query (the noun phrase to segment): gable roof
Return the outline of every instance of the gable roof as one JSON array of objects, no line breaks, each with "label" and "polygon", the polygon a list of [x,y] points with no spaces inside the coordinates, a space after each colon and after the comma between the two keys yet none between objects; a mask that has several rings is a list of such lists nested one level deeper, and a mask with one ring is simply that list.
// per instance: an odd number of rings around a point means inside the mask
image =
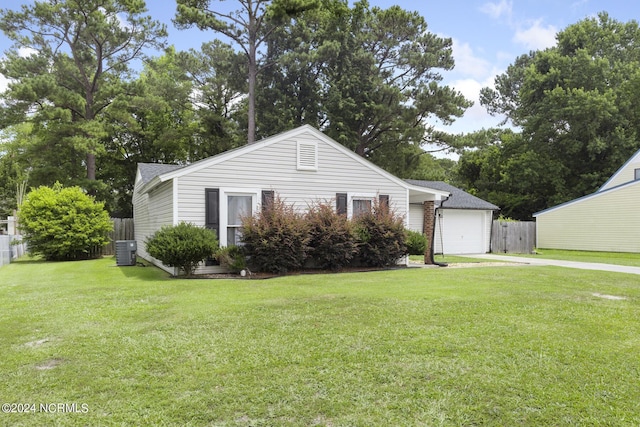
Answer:
[{"label": "gable roof", "polygon": [[154,178],[165,173],[171,172],[184,167],[183,165],[167,164],[141,163],[139,163],[138,166],[142,183],[145,184],[150,181]]},{"label": "gable roof", "polygon": [[294,129],[278,134],[247,145],[230,150],[185,166],[175,165],[156,165],[145,163],[139,164],[139,169],[142,180],[142,186],[139,190],[143,193],[147,192],[159,184],[220,163],[236,157],[271,145],[287,139],[294,138],[305,133],[310,133],[315,137],[382,176],[411,191],[415,194],[432,194],[444,197],[449,195],[448,191],[429,187],[425,185],[417,186],[406,182],[369,161],[335,141],[310,125],[304,125]]},{"label": "gable roof", "polygon": [[615,181],[618,177],[620,175],[624,173],[627,167],[631,164],[636,163],[640,163],[640,149],[635,154],[630,157],[607,181],[595,192],[600,192],[614,187],[611,186]]},{"label": "gable roof", "polygon": [[415,180],[407,179],[405,181],[411,184],[435,189],[448,192],[451,194],[442,206],[442,208],[455,209],[466,209],[489,210],[497,210],[501,209],[497,206],[484,200],[470,194],[456,187],[442,181],[435,181]]}]

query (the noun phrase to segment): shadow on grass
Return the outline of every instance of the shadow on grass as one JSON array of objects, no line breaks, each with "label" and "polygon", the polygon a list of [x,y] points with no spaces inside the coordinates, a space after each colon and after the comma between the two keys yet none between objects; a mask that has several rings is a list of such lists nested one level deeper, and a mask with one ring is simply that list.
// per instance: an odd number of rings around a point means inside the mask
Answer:
[{"label": "shadow on grass", "polygon": [[139,262],[135,265],[129,266],[118,266],[114,257],[112,267],[118,269],[126,278],[137,279],[143,281],[150,281],[167,280],[172,277],[166,272],[150,264]]},{"label": "shadow on grass", "polygon": [[24,264],[28,265],[33,264],[43,264],[48,263],[53,261],[46,261],[45,259],[25,256],[26,257],[21,257],[16,260],[12,260],[11,264]]}]

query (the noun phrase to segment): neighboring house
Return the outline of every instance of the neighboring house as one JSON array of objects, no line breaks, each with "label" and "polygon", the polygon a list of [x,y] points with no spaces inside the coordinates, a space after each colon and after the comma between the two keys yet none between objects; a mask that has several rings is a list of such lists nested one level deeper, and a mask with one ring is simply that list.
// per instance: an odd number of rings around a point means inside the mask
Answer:
[{"label": "neighboring house", "polygon": [[[456,187],[441,181],[406,180],[409,184],[450,192],[450,197],[436,203],[436,218],[434,240],[434,253],[453,255],[458,254],[477,254],[491,252],[491,230],[494,213],[499,207],[470,194]],[[423,232],[423,225],[417,221],[413,221],[408,225],[413,230]],[[414,217],[411,213],[420,211],[421,206],[410,204],[410,218]]]},{"label": "neighboring house", "polygon": [[599,189],[594,193],[536,213],[537,246],[543,248],[596,251],[640,252],[640,149]]},{"label": "neighboring house", "polygon": [[[240,215],[252,215],[267,200],[273,198],[276,193],[286,202],[302,212],[316,201],[335,203],[336,210],[351,218],[358,210],[369,207],[375,197],[387,201],[398,214],[404,216],[406,224],[423,221],[430,228],[434,223],[434,203],[449,196],[449,191],[410,184],[392,175],[336,142],[311,126],[304,126],[185,166],[158,164],[139,164],[135,184],[133,198],[135,238],[139,255],[175,275],[174,269],[163,265],[148,255],[145,249],[145,241],[164,225],[174,225],[183,221],[210,228],[217,232],[222,246],[239,242]],[[219,266],[202,264],[197,273],[211,273],[220,271]],[[410,204],[423,205],[423,210],[409,208]]]}]

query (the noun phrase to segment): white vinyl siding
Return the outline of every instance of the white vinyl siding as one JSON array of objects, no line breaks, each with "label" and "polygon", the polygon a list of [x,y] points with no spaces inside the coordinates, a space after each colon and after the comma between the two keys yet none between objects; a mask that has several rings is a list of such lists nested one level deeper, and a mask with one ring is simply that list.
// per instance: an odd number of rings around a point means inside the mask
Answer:
[{"label": "white vinyl siding", "polygon": [[[407,197],[406,188],[378,173],[335,148],[318,140],[311,134],[303,134],[291,139],[286,139],[243,154],[207,168],[202,168],[181,176],[178,181],[177,213],[179,220],[204,226],[205,201],[204,188],[220,188],[221,200],[226,205],[226,192],[249,193],[259,195],[261,190],[272,190],[287,203],[293,205],[300,212],[306,211],[310,205],[318,201],[322,201],[335,206],[336,193],[348,193],[350,199],[348,205],[351,211],[351,199],[354,194],[389,195],[391,205],[399,215],[406,215]],[[308,142],[317,146],[319,167],[317,171],[298,169],[298,144],[305,141],[306,136]],[[226,236],[222,235],[222,228],[227,226],[226,219],[226,206],[221,205],[221,242],[226,243]],[[219,271],[219,267],[201,267],[197,273],[206,273]]]},{"label": "white vinyl siding", "polygon": [[164,266],[161,262],[149,256],[146,251],[145,242],[149,238],[164,225],[173,225],[174,217],[173,186],[173,182],[170,181],[162,184],[148,193],[144,194],[140,194],[135,190],[133,200],[133,204],[135,223],[134,233],[137,244],[137,255],[152,262],[167,271],[173,273],[175,269]]},{"label": "white vinyl siding", "polygon": [[[389,196],[390,207],[408,223],[409,190],[405,183],[363,160],[327,138],[311,127],[301,128],[260,142],[204,160],[179,170],[162,175],[155,180],[166,180],[149,192],[139,196],[140,211],[146,212],[138,217],[143,224],[141,233],[136,235],[142,239],[151,231],[158,229],[166,220],[168,224],[184,221],[205,227],[205,189],[220,189],[220,240],[223,246],[227,241],[227,194],[250,194],[256,198],[253,204],[254,209],[258,208],[262,191],[272,191],[286,203],[293,206],[298,212],[304,212],[312,205],[320,201],[336,206],[336,193],[346,193],[348,197],[348,209],[350,216],[353,209],[353,196],[365,194],[373,198],[382,195]],[[175,197],[169,203],[172,207],[158,208],[152,200],[160,189]],[[201,266],[196,273],[211,273],[221,270],[216,266]],[[414,190],[414,196],[428,198],[435,195]],[[157,209],[162,218],[145,218]],[[300,166],[306,165],[310,170],[301,170]],[[305,147],[300,153],[299,147]]]},{"label": "white vinyl siding", "polygon": [[319,200],[335,204],[336,193],[364,193],[389,195],[391,205],[402,215],[406,214],[407,198],[406,189],[351,158],[327,144],[318,143],[318,158],[322,165],[317,171],[302,171],[297,169],[297,143],[304,135],[291,140],[284,140],[230,159],[212,167],[201,169],[180,177],[178,187],[179,196],[178,207],[179,219],[203,225],[204,221],[204,187],[215,188],[232,187],[238,190],[244,188],[253,190],[258,186],[263,190],[272,190],[287,203],[293,204],[298,211],[305,211],[311,203]]},{"label": "white vinyl siding", "polygon": [[639,182],[594,195],[536,215],[537,247],[544,248],[596,251],[634,252],[640,252],[640,182]]},{"label": "white vinyl siding", "polygon": [[[419,232],[424,234],[424,220],[423,216],[424,210],[424,205],[413,203],[409,205],[409,218],[408,229]],[[429,238],[431,236],[426,236]]]}]

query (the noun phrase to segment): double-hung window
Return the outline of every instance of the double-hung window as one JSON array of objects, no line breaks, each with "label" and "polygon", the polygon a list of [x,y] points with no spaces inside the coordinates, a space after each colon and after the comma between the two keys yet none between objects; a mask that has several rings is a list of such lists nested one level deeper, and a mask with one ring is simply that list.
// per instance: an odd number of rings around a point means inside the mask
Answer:
[{"label": "double-hung window", "polygon": [[372,198],[354,198],[352,208],[353,206],[353,218],[356,218],[364,214],[371,212],[372,206]]},{"label": "double-hung window", "polygon": [[227,204],[228,208],[227,213],[227,246],[241,244],[241,232],[242,218],[253,214],[252,210],[253,206],[253,195],[227,195]]}]

